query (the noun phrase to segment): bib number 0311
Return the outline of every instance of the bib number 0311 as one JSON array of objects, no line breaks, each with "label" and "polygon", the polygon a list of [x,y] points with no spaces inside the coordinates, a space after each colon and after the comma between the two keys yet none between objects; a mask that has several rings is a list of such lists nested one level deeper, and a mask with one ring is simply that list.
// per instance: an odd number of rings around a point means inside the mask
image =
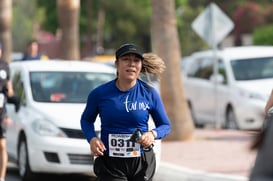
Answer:
[{"label": "bib number 0311", "polygon": [[139,157],[140,155],[140,144],[133,142],[129,141],[131,134],[109,134],[108,140],[109,144],[109,156],[114,157]]}]

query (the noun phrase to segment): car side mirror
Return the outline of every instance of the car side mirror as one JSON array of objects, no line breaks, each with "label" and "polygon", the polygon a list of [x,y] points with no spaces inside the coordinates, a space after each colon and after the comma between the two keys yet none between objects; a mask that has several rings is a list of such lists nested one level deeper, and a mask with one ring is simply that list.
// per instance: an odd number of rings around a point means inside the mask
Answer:
[{"label": "car side mirror", "polygon": [[218,75],[213,75],[210,77],[210,81],[212,81],[214,83],[223,84],[224,82],[224,76],[221,74],[216,74]]}]

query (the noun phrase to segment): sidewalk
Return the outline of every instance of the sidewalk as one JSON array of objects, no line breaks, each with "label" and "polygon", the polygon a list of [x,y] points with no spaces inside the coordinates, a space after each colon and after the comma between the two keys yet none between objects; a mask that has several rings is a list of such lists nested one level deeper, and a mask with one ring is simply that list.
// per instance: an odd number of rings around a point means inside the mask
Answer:
[{"label": "sidewalk", "polygon": [[[162,141],[162,151],[160,167],[156,178],[162,177],[164,174],[167,178],[166,168],[168,168],[168,172],[172,172],[178,174],[183,172],[191,175],[195,175],[196,179],[195,180],[201,181],[205,180],[204,175],[212,177],[219,181],[230,180],[247,180],[249,174],[252,166],[254,163],[256,155],[256,151],[251,151],[249,148],[254,132],[230,130],[216,130],[212,128],[207,129],[195,129],[195,137],[192,141],[170,142]],[[208,180],[214,180],[213,178]]]}]

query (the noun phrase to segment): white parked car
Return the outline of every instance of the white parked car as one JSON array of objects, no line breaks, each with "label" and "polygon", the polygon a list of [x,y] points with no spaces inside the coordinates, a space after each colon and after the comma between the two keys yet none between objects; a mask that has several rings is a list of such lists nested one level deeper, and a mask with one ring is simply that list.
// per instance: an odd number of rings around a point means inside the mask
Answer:
[{"label": "white parked car", "polygon": [[[47,60],[49,61],[34,61],[14,62],[10,63],[11,74],[11,78],[15,92],[20,98],[21,104],[19,111],[15,112],[14,105],[10,104],[7,105],[8,112],[11,122],[7,130],[7,147],[9,156],[15,159],[18,163],[19,171],[20,175],[23,180],[30,180],[40,173],[54,173],[58,174],[75,173],[93,175],[93,157],[90,153],[90,148],[80,128],[80,120],[81,114],[84,109],[89,92],[98,85],[114,79],[116,75],[116,71],[113,67],[100,63],[77,61]],[[98,116],[95,127],[98,135],[100,134],[100,121]],[[160,156],[160,141],[155,144],[158,160]]]},{"label": "white parked car", "polygon": [[[233,47],[221,49],[214,52],[211,50],[203,51],[194,53],[189,57],[191,60],[188,65],[184,83],[187,100],[196,126],[204,126],[207,124],[219,125],[223,128],[249,130],[255,130],[261,128],[265,115],[264,110],[265,104],[273,87],[273,47],[269,46],[251,46],[247,47]],[[217,60],[218,68],[217,74],[213,74],[214,61]]]}]

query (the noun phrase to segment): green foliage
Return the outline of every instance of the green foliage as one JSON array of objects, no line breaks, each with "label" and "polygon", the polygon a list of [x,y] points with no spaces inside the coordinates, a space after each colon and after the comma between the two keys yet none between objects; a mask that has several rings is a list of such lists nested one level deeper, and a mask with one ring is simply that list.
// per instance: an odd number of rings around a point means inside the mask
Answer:
[{"label": "green foliage", "polygon": [[12,32],[13,46],[13,51],[24,51],[25,49],[26,42],[34,38],[34,27],[38,27],[44,16],[44,12],[41,10],[37,10],[36,4],[35,2],[37,1],[32,1],[32,3],[29,3],[29,1],[16,1],[16,3],[14,3],[13,10]]},{"label": "green foliage", "polygon": [[181,47],[182,55],[185,56],[189,55],[193,52],[207,48],[208,48],[206,42],[197,35],[192,28],[191,25],[195,18],[203,11],[204,7],[194,8],[189,7],[185,4],[177,8],[181,13],[177,13],[177,23],[179,36]]},{"label": "green foliage", "polygon": [[[88,24],[90,23],[92,28],[91,31],[94,35],[90,35],[95,42],[96,33],[97,29],[97,17],[99,8],[103,8],[105,11],[104,38],[104,48],[109,49],[114,47],[115,48],[121,44],[127,42],[133,42],[143,47],[147,52],[150,48],[150,22],[151,8],[150,1],[145,0],[131,1],[117,0],[113,1],[103,0],[92,0],[92,7],[87,7],[87,0],[81,0],[80,28],[80,36],[85,38],[88,32]],[[56,6],[56,1],[40,0],[38,2],[39,8],[45,9],[47,17],[42,25],[45,30],[55,33],[58,27],[57,19]],[[88,19],[87,14],[90,10],[92,14],[92,20]]]},{"label": "green foliage", "polygon": [[[58,24],[57,7],[57,1],[43,0],[39,0],[37,1],[36,1],[39,8],[39,10],[43,11],[45,13],[45,17],[47,17],[41,23],[42,26],[44,30],[54,33],[56,33],[56,32],[58,28]],[[30,4],[32,3],[27,3]]]},{"label": "green foliage", "polygon": [[256,28],[253,34],[253,44],[258,45],[273,45],[273,24],[270,25]]},{"label": "green foliage", "polygon": [[105,25],[105,35],[108,37],[105,40],[105,47],[107,48],[116,47],[126,42],[133,42],[143,47],[146,51],[150,51],[150,24],[151,6],[149,2],[145,0],[137,1],[132,1],[117,0],[113,1],[105,1],[104,7],[106,12],[106,19],[107,23]]},{"label": "green foliage", "polygon": [[188,0],[175,0],[175,5],[179,7],[179,6],[183,6],[188,4]]}]

